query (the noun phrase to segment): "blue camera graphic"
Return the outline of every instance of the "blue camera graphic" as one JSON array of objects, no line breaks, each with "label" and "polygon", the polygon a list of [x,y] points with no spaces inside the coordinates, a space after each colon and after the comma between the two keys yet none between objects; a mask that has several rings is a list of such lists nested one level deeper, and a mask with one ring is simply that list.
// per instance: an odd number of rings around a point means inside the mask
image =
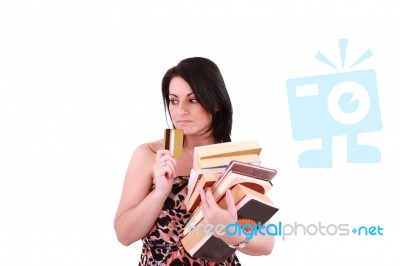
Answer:
[{"label": "blue camera graphic", "polygon": [[[357,145],[357,133],[379,131],[382,127],[376,76],[376,72],[372,69],[316,76],[297,78],[287,80],[287,91],[293,140],[306,140],[322,138],[322,146],[320,150],[308,150],[299,155],[299,166],[309,168],[332,167],[332,136],[347,135],[347,163],[378,163],[381,159],[381,154],[378,148],[368,145]],[[319,52],[316,58],[327,63],[327,59]],[[338,40],[343,51],[343,44],[347,45],[347,40]],[[364,54],[364,58],[359,58],[360,63],[372,53]]]}]

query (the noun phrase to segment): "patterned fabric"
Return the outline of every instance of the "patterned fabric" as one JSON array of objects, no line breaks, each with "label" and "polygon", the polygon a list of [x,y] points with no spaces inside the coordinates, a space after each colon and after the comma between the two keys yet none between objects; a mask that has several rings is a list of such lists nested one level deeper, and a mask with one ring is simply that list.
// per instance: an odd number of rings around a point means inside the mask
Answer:
[{"label": "patterned fabric", "polygon": [[241,265],[235,254],[232,255],[229,259],[222,263],[218,263],[191,257],[185,250],[180,241],[183,237],[183,229],[189,219],[190,215],[186,210],[184,200],[187,195],[187,191],[188,177],[180,176],[174,179],[174,183],[172,187],[171,192],[164,203],[162,210],[154,225],[146,237],[143,238],[143,244],[141,258],[139,265],[194,265],[198,266],[203,265],[224,266],[237,265]]}]

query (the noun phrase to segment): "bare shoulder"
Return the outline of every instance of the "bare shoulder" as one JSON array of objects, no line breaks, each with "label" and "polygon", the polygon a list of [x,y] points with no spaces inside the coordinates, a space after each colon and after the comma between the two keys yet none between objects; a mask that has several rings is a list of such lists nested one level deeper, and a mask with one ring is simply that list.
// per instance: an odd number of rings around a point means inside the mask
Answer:
[{"label": "bare shoulder", "polygon": [[157,150],[165,149],[164,148],[164,140],[162,139],[160,140],[158,140],[153,142],[147,143],[148,148],[152,150],[155,154]]},{"label": "bare shoulder", "polygon": [[146,143],[144,143],[138,146],[135,151],[135,154],[147,156],[145,155],[155,155],[157,151],[157,150],[162,149],[163,145],[163,140],[157,140],[157,141]]},{"label": "bare shoulder", "polygon": [[157,141],[146,143],[144,143],[138,146],[133,154],[131,161],[131,165],[132,164],[140,163],[141,168],[150,168],[149,170],[151,169],[151,165],[154,163],[157,150],[162,149],[163,147],[163,140],[157,140]]}]

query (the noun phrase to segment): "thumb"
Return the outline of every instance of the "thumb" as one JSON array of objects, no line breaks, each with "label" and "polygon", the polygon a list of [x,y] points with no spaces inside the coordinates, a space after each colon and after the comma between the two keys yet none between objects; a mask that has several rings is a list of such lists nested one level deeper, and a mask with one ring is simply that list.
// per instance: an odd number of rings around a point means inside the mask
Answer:
[{"label": "thumb", "polygon": [[228,189],[226,193],[226,197],[227,211],[230,213],[237,215],[237,212],[233,197],[230,189]]}]

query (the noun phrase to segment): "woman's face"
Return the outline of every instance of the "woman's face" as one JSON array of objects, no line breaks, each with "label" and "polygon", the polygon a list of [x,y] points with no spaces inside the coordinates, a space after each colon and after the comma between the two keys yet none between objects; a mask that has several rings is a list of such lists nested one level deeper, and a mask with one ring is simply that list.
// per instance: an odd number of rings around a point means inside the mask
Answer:
[{"label": "woman's face", "polygon": [[179,129],[183,129],[185,135],[203,135],[209,129],[212,120],[212,116],[201,104],[197,102],[196,97],[188,83],[180,77],[175,77],[171,79],[169,86],[169,110],[171,117],[173,123],[175,127]]}]

